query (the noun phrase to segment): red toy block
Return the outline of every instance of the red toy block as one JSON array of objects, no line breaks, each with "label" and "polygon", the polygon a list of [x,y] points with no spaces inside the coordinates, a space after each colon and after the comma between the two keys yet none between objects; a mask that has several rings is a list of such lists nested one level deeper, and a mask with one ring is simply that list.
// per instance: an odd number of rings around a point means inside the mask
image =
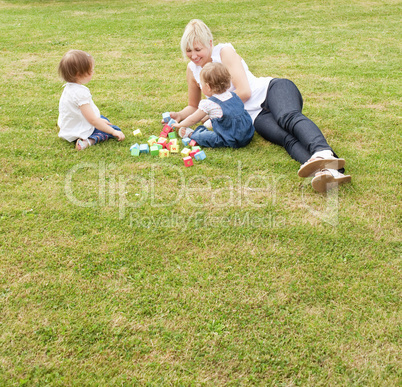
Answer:
[{"label": "red toy block", "polygon": [[161,137],[161,139],[160,137],[157,143],[158,144],[162,145],[163,148],[166,148],[167,141],[166,138]]},{"label": "red toy block", "polygon": [[184,165],[187,167],[193,166],[193,161],[191,157],[189,156],[188,156],[184,158],[183,157]]},{"label": "red toy block", "polygon": [[164,124],[163,131],[163,132],[167,133],[166,134],[174,130],[170,127],[170,126],[166,124],[165,126]]},{"label": "red toy block", "polygon": [[197,144],[195,140],[191,140],[189,144],[190,147],[191,145],[191,147],[196,145]]},{"label": "red toy block", "polygon": [[188,154],[193,158],[194,158],[196,153],[199,152],[199,149],[195,149],[197,150],[193,150]]},{"label": "red toy block", "polygon": [[168,134],[166,132],[162,131],[159,136],[160,137],[167,138],[168,136]]}]

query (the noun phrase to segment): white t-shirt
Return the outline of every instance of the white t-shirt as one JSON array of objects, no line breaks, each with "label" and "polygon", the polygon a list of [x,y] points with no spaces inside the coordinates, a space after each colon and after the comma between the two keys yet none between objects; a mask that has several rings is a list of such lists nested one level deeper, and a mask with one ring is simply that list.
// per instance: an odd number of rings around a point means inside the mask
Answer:
[{"label": "white t-shirt", "polygon": [[[253,75],[248,68],[248,66],[242,58],[242,64],[247,76],[251,90],[251,98],[244,103],[246,109],[250,115],[253,122],[262,109],[261,104],[265,101],[268,87],[270,82],[273,78],[271,77],[260,77],[258,78]],[[220,53],[223,48],[228,46],[235,50],[231,43],[226,43],[222,44],[219,44],[213,47],[212,56],[212,61],[222,63],[221,57]],[[200,86],[200,73],[203,67],[199,66],[196,66],[191,60],[188,65],[190,69],[191,69],[195,79]],[[228,91],[235,91],[233,83]]]},{"label": "white t-shirt", "polygon": [[58,125],[60,129],[58,136],[70,142],[80,139],[87,139],[93,132],[95,128],[84,117],[79,107],[85,104],[90,104],[96,116],[100,118],[100,111],[94,103],[90,91],[86,86],[75,83],[67,83],[65,86],[59,102],[59,110]]}]

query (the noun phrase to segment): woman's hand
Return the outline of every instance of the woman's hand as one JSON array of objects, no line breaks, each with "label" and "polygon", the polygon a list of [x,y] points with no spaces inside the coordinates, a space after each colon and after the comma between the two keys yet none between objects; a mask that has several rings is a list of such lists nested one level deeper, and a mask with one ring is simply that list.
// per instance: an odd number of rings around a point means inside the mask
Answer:
[{"label": "woman's hand", "polygon": [[[180,122],[182,119],[180,112],[169,112],[169,114],[170,118],[174,119],[176,122]],[[160,123],[164,125],[168,123],[166,122],[162,119]]]},{"label": "woman's hand", "polygon": [[176,122],[180,122],[182,119],[182,118],[179,112],[170,112],[170,117],[176,121]]}]

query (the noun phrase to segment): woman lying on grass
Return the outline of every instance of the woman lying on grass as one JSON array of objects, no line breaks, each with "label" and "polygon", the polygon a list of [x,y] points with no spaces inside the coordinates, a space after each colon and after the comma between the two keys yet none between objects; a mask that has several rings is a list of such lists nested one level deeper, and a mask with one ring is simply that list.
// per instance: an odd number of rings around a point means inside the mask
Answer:
[{"label": "woman lying on grass", "polygon": [[264,138],[273,143],[284,147],[291,157],[302,164],[298,172],[299,177],[314,176],[312,183],[313,188],[320,192],[324,192],[341,184],[351,182],[351,176],[343,174],[344,170],[345,160],[338,157],[328,144],[321,131],[315,123],[302,114],[303,101],[300,92],[291,80],[267,77],[256,78],[249,70],[247,65],[230,43],[214,45],[211,30],[200,20],[195,19],[188,23],[181,40],[181,48],[183,52],[190,60],[187,69],[188,97],[188,105],[179,112],[171,112],[170,116],[179,123],[197,110],[201,97],[201,84],[200,75],[201,71],[206,64],[212,62],[218,62],[225,65],[231,76],[232,84],[229,91],[234,91],[244,103],[245,108],[251,116],[256,131]]}]

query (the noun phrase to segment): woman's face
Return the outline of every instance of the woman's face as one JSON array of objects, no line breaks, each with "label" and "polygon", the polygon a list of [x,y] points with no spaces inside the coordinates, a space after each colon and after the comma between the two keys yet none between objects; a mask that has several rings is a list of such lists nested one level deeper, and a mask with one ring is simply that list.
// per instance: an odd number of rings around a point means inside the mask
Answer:
[{"label": "woman's face", "polygon": [[200,43],[196,42],[193,45],[193,49],[189,48],[187,48],[186,53],[187,57],[195,64],[202,67],[207,63],[212,61],[211,55],[212,51],[212,41],[210,47],[206,47]]}]

